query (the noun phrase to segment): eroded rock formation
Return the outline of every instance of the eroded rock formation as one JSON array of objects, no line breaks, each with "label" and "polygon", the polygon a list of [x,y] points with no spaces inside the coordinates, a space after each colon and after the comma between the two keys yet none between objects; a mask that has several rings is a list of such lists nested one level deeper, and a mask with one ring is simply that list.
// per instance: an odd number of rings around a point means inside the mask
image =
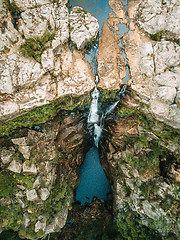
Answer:
[{"label": "eroded rock formation", "polygon": [[[85,47],[92,38],[96,38],[99,26],[96,19],[90,13],[86,13],[81,9],[79,10],[85,14],[78,13],[78,8],[73,10],[70,16],[66,5],[68,1],[61,1],[55,4],[48,0],[44,1],[15,1],[10,4],[14,4],[20,13],[16,23],[16,27],[12,24],[13,18],[7,8],[4,0],[1,4],[2,11],[1,18],[1,28],[0,49],[1,53],[0,62],[0,77],[1,81],[0,92],[0,118],[10,118],[15,116],[21,112],[27,111],[35,107],[44,105],[49,103],[60,97],[70,94],[75,95],[82,95],[89,92],[94,86],[94,78],[89,64],[83,60],[83,55],[75,49],[71,52],[67,43],[70,35],[72,39],[79,49]],[[74,22],[78,22],[79,26],[74,25]],[[72,31],[71,23],[75,27]],[[5,13],[2,9],[6,9]],[[84,29],[80,28],[84,25]],[[77,42],[81,39],[81,43]],[[19,46],[23,46],[21,50]]]},{"label": "eroded rock formation", "polygon": [[73,191],[78,181],[77,170],[83,160],[83,143],[86,133],[83,117],[77,116],[74,114],[58,117],[51,122],[38,126],[33,129],[23,129],[17,132],[14,136],[7,139],[1,139],[0,154],[0,163],[1,169],[0,182],[1,194],[0,202],[2,207],[0,216],[2,220],[1,226],[2,230],[9,228],[16,230],[22,238],[36,239],[53,232],[58,231],[65,225],[68,213],[68,209],[70,209],[73,201]]}]

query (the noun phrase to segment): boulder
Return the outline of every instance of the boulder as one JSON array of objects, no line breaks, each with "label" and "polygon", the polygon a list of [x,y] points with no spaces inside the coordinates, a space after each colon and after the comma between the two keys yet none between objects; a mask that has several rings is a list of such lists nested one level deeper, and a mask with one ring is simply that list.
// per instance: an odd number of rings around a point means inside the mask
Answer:
[{"label": "boulder", "polygon": [[26,146],[27,144],[27,138],[25,137],[20,137],[22,138],[11,139],[11,140],[15,145],[22,146]]},{"label": "boulder", "polygon": [[171,87],[178,88],[180,85],[180,68],[178,67],[174,67],[176,68],[172,68],[170,71],[166,71],[157,75],[154,77],[154,81],[160,85],[163,85]]},{"label": "boulder", "polygon": [[12,147],[8,148],[10,149],[4,148],[2,148],[0,155],[1,156],[1,160],[3,164],[7,164],[11,162],[12,158],[11,158],[14,153],[15,153],[15,149]]},{"label": "boulder", "polygon": [[35,189],[31,189],[33,190],[26,190],[26,196],[28,201],[35,201],[39,199],[37,193]]},{"label": "boulder", "polygon": [[23,221],[25,228],[29,226],[30,222],[30,219],[28,214],[26,213],[24,213],[23,216]]},{"label": "boulder", "polygon": [[178,39],[180,35],[180,24],[179,17],[178,17],[180,13],[180,6],[176,0],[168,1],[148,0],[144,0],[146,1],[141,1],[141,2],[138,9],[137,14],[136,20],[139,26],[145,31],[150,34],[155,34],[161,31],[167,31],[174,35]]},{"label": "boulder", "polygon": [[23,155],[25,159],[29,159],[30,157],[30,147],[29,146],[25,146],[21,145],[23,146],[20,145],[18,149],[22,154]]},{"label": "boulder", "polygon": [[26,160],[23,164],[23,173],[36,174],[37,174],[37,170],[36,165],[32,163],[28,164]]},{"label": "boulder", "polygon": [[90,13],[85,12],[82,8],[78,7],[74,7],[71,11],[70,16],[70,35],[71,39],[76,45],[78,49],[81,49],[85,47],[88,43],[89,42],[96,38],[97,34],[98,34],[99,26],[97,19]]},{"label": "boulder", "polygon": [[35,225],[35,232],[39,232],[41,229],[44,233],[46,227],[46,223],[45,222],[37,221]]},{"label": "boulder", "polygon": [[40,197],[43,201],[47,200],[50,194],[49,190],[46,188],[40,188],[38,191]]},{"label": "boulder", "polygon": [[9,164],[8,169],[9,170],[16,173],[20,173],[22,169],[22,164],[19,162],[15,160],[14,160]]},{"label": "boulder", "polygon": [[149,77],[153,75],[154,74],[154,70],[153,51],[152,43],[150,42],[145,42],[141,43],[139,48],[140,54],[140,65],[142,74],[144,74]]},{"label": "boulder", "polygon": [[66,223],[67,218],[68,214],[68,208],[63,206],[59,213],[56,215],[52,222],[48,225],[47,226],[45,232],[45,234],[48,234],[58,230],[59,229],[63,228]]}]

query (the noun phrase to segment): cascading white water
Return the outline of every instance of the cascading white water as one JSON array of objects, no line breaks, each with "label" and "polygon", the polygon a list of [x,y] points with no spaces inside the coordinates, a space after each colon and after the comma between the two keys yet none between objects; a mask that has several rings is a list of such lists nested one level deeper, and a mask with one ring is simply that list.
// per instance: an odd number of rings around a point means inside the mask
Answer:
[{"label": "cascading white water", "polygon": [[93,130],[93,137],[95,146],[98,148],[98,144],[103,130],[103,123],[107,115],[111,113],[116,107],[120,101],[121,97],[123,97],[125,93],[127,86],[128,85],[124,85],[118,94],[119,100],[118,100],[107,108],[105,111],[105,113],[100,113],[102,114],[100,118],[99,107],[99,99],[100,93],[98,89],[97,90],[97,85],[99,81],[98,76],[96,76],[95,81],[95,87],[92,93],[91,92],[92,100],[89,112],[88,119],[87,124],[88,122],[88,127],[92,132]]}]

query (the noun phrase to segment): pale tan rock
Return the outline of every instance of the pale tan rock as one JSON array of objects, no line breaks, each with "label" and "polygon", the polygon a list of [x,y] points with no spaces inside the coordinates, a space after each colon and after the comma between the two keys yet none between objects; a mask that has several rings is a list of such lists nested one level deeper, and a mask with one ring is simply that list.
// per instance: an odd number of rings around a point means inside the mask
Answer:
[{"label": "pale tan rock", "polygon": [[16,145],[26,146],[27,144],[27,138],[26,137],[23,137],[19,138],[11,139],[12,142]]},{"label": "pale tan rock", "polygon": [[63,206],[59,213],[56,215],[52,222],[48,225],[47,226],[45,232],[47,234],[48,234],[57,230],[63,228],[63,227],[65,224],[67,219],[68,213],[68,208],[67,208]]},{"label": "pale tan rock", "polygon": [[35,232],[39,232],[40,230],[45,231],[46,225],[46,223],[39,221],[37,221],[35,225]]},{"label": "pale tan rock", "polygon": [[23,173],[35,174],[36,175],[37,174],[37,170],[36,165],[32,163],[33,164],[27,164],[26,160],[23,164]]},{"label": "pale tan rock", "polygon": [[46,201],[50,195],[50,193],[48,189],[46,188],[40,188],[38,191],[40,198],[44,201]]},{"label": "pale tan rock", "polygon": [[22,164],[19,162],[15,160],[13,160],[8,167],[8,171],[9,170],[16,173],[20,173],[22,169]]},{"label": "pale tan rock", "polygon": [[99,25],[97,19],[90,13],[88,13],[84,12],[82,8],[78,7],[73,7],[70,14],[70,29],[71,27],[70,36],[72,41],[76,44],[78,49],[80,49],[84,48],[91,39],[95,39],[98,33],[99,27]]},{"label": "pale tan rock", "polygon": [[97,58],[98,66],[98,72],[99,80],[98,86],[104,89],[119,89],[122,82],[122,78],[125,77],[125,63],[123,59],[119,56],[117,56],[121,53],[121,49],[118,45],[118,41],[114,39],[113,35],[110,29],[107,24],[108,23],[103,23],[102,33],[99,40],[98,54]]},{"label": "pale tan rock", "polygon": [[39,199],[37,193],[35,189],[31,189],[33,190],[26,190],[26,196],[28,201],[35,201]]},{"label": "pale tan rock", "polygon": [[12,156],[15,152],[15,149],[12,147],[8,148],[10,149],[4,148],[3,147],[0,153],[1,160],[3,164],[7,164],[11,162],[12,158]]}]

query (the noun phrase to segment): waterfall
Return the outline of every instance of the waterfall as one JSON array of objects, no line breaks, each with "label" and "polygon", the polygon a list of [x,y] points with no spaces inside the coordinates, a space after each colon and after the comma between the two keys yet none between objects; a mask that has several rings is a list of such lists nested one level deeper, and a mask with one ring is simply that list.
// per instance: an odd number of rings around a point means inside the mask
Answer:
[{"label": "waterfall", "polygon": [[[92,100],[88,116],[88,120],[87,121],[89,132],[93,137],[95,146],[98,148],[98,144],[103,130],[104,125],[103,124],[106,117],[109,114],[114,110],[120,101],[124,96],[126,91],[127,85],[123,85],[121,89],[117,95],[118,99],[118,100],[107,108],[104,113],[100,113],[99,108],[99,99],[100,93],[98,89],[97,90],[97,85],[99,81],[98,75],[97,77],[96,75],[95,82],[95,87],[92,93],[91,94]],[[101,114],[101,118],[100,116]]]}]

